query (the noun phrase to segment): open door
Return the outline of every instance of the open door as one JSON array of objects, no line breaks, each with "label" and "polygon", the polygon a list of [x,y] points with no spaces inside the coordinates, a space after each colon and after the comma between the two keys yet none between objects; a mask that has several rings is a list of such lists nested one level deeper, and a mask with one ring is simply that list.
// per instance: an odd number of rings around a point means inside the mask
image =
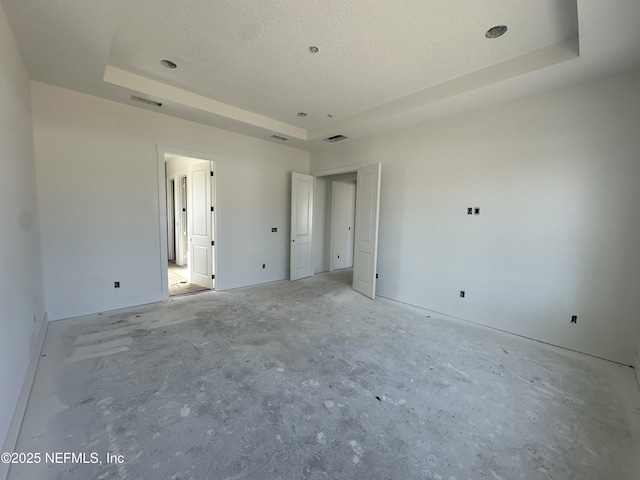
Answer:
[{"label": "open door", "polygon": [[290,256],[290,280],[293,281],[313,275],[312,262],[313,253],[312,248],[313,204],[314,192],[313,194],[314,177],[294,172],[293,171],[292,176],[291,203],[291,233]]},{"label": "open door", "polygon": [[353,289],[373,299],[375,298],[379,212],[381,163],[357,169],[356,209],[353,278]]},{"label": "open door", "polygon": [[188,174],[186,171],[184,174],[179,176],[179,193],[177,197],[176,210],[178,212],[177,216],[179,224],[177,224],[178,233],[177,242],[177,251],[176,264],[184,267],[188,266],[188,218],[187,207],[188,199],[187,180]]},{"label": "open door", "polygon": [[167,181],[167,230],[168,256],[168,260],[175,262],[176,260],[176,222],[176,202],[175,189],[176,184],[175,177]]},{"label": "open door", "polygon": [[210,196],[211,212],[210,216],[211,220],[211,254],[210,261],[212,268],[211,274],[212,280],[212,288],[216,290],[216,265],[215,261],[216,257],[216,242],[215,244],[216,235],[215,222],[216,189],[215,172],[212,172],[210,179],[210,187],[211,191]]},{"label": "open door", "polygon": [[212,226],[211,178],[212,172],[211,162],[204,161],[193,165],[189,165],[188,170],[190,187],[189,204],[189,230],[190,236],[189,247],[189,268],[192,282],[209,289],[213,289],[213,254],[212,245],[213,241]]}]

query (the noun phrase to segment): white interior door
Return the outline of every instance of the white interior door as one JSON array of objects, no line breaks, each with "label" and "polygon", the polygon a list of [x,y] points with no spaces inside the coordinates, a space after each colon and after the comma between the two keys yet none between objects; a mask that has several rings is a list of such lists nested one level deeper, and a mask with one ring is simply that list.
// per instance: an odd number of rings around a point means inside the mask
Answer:
[{"label": "white interior door", "polygon": [[355,234],[353,280],[353,289],[373,299],[375,298],[377,255],[380,190],[381,164],[377,164],[358,169],[357,174]]},{"label": "white interior door", "polygon": [[176,236],[175,231],[176,224],[175,193],[175,179],[173,178],[167,181],[167,225],[168,261],[176,261],[176,245],[175,240]]},{"label": "white interior door", "polygon": [[334,181],[332,184],[332,200],[330,258],[330,271],[337,269],[349,268],[353,266],[354,234],[355,205],[356,191],[356,181]]},{"label": "white interior door", "polygon": [[313,193],[314,177],[298,173],[292,172],[292,179],[291,202],[291,232],[290,255],[290,279],[291,281],[310,276],[313,274],[312,265],[312,258],[313,254],[312,247],[313,205]]},{"label": "white interior door", "polygon": [[211,248],[212,284],[212,288],[216,289],[216,265],[215,261],[216,257],[216,245],[215,238],[216,240],[215,217],[216,213],[215,210],[216,200],[215,202],[216,194],[215,196],[216,188],[216,181],[215,170],[211,179],[210,183],[211,191],[210,197],[211,205],[211,237],[212,241],[211,243],[212,247]]},{"label": "white interior door", "polygon": [[189,269],[192,282],[209,289],[213,288],[212,231],[211,198],[211,162],[204,161],[193,165],[189,165],[189,207],[188,205],[190,238],[189,245]]},{"label": "white interior door", "polygon": [[179,223],[176,227],[178,231],[178,238],[177,242],[178,248],[176,262],[177,265],[182,266],[188,266],[188,216],[187,211],[188,195],[187,184],[188,172],[179,175],[179,193],[177,197],[176,210],[179,214],[177,216]]}]

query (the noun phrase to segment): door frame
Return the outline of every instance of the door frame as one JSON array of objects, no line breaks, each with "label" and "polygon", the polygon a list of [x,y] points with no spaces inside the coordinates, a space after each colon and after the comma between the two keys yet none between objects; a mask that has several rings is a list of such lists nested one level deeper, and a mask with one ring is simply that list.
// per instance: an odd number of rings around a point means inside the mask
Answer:
[{"label": "door frame", "polygon": [[[310,172],[309,175],[316,177],[324,177],[352,173],[357,173],[358,169],[365,167],[367,164],[358,164],[347,166],[324,170],[319,170]],[[333,211],[332,213],[331,224],[328,225],[329,231],[329,266],[328,264],[329,271],[332,271],[333,261],[331,257],[333,253],[332,242],[333,244]],[[333,204],[334,200],[332,190],[332,211],[334,207]],[[356,190],[357,188],[357,180],[356,182]],[[355,247],[355,240],[354,242],[354,249]],[[355,231],[355,224],[354,229]]]},{"label": "door frame", "polygon": [[[314,177],[320,177],[357,172],[362,168],[369,167],[376,165],[380,168],[380,162],[372,164],[362,164],[335,168],[326,170],[314,171],[308,174]],[[356,221],[355,230],[357,230],[358,210],[358,190],[360,187],[360,182],[356,179]],[[354,256],[353,260],[354,264],[354,275],[355,273],[356,256],[355,247],[356,249],[357,236],[354,239]],[[374,283],[372,299],[375,298],[376,280],[376,273],[374,270],[373,275],[374,275],[373,280]],[[374,267],[375,271],[377,268],[377,246],[376,248],[376,261]],[[352,280],[352,288],[357,291],[362,292],[354,288]],[[378,188],[378,196],[380,193],[379,186]],[[379,214],[379,204],[378,206],[378,216]],[[378,236],[376,232],[376,241]],[[377,220],[379,223],[379,215]],[[333,232],[332,231],[331,236],[332,238]]]},{"label": "door frame", "polygon": [[[168,272],[167,203],[167,194],[166,189],[167,179],[165,165],[165,159],[167,155],[181,156],[191,158],[212,161],[214,174],[213,179],[216,183],[219,173],[217,168],[219,157],[212,154],[156,144],[157,160],[158,209],[159,215],[159,231],[160,253],[159,263],[160,269],[160,285],[163,301],[169,301]],[[214,250],[214,260],[216,280],[216,290],[222,290],[221,286],[224,273],[219,270],[218,253],[224,244],[219,233],[218,223],[220,216],[220,207],[218,187],[221,183],[217,183],[214,194],[215,213],[213,217],[216,246]]]},{"label": "door frame", "polygon": [[168,258],[171,262],[171,253],[173,256],[173,261],[176,262],[178,255],[176,241],[177,237],[176,226],[176,179],[175,175],[167,176],[167,181],[166,185],[167,191],[167,206],[168,250]]},{"label": "door frame", "polygon": [[[180,218],[180,231],[176,231],[176,265],[187,268],[188,264],[187,252],[188,254],[188,231],[183,229],[185,224],[188,230],[188,212],[186,211],[187,207],[188,191],[188,171],[184,170],[176,173],[176,179],[178,187],[178,193],[176,197],[176,211]],[[184,198],[182,198],[182,180],[184,180]],[[181,262],[177,262],[179,258]],[[184,231],[184,236],[181,232]],[[184,213],[182,210],[184,207]]]},{"label": "door frame", "polygon": [[335,251],[336,245],[335,245],[336,217],[336,203],[335,188],[337,183],[343,183],[352,182],[355,188],[354,195],[352,227],[351,235],[352,239],[352,245],[350,250],[351,258],[351,267],[339,267],[342,268],[353,268],[354,253],[355,247],[355,212],[356,208],[355,203],[355,195],[357,195],[357,179],[350,181],[332,181],[331,196],[331,221],[329,227],[329,273],[339,268],[335,266],[336,260]]}]

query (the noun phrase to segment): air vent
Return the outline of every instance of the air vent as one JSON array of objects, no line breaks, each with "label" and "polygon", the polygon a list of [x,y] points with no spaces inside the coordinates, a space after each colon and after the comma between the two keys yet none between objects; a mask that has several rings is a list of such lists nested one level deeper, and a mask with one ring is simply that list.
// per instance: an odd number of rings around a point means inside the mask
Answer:
[{"label": "air vent", "polygon": [[322,140],[329,142],[329,143],[333,143],[347,139],[349,137],[347,137],[343,135],[336,135],[324,139]]},{"label": "air vent", "polygon": [[486,38],[493,39],[497,38],[503,35],[507,32],[508,28],[507,26],[503,25],[498,25],[489,29],[485,34]]},{"label": "air vent", "polygon": [[163,66],[170,69],[175,69],[177,68],[177,64],[172,61],[165,59],[160,62],[162,66]]},{"label": "air vent", "polygon": [[151,100],[133,95],[131,98],[132,100],[136,101],[150,105],[158,107],[162,107],[162,103]]},{"label": "air vent", "polygon": [[283,142],[288,140],[287,138],[276,135],[271,135],[271,138],[281,141],[283,141]]}]

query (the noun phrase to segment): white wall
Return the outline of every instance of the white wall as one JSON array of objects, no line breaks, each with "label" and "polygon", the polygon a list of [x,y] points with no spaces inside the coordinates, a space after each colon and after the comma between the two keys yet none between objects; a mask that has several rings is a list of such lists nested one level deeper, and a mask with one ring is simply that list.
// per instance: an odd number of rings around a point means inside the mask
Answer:
[{"label": "white wall", "polygon": [[[565,347],[630,364],[635,361],[640,335],[638,316],[640,257],[638,250],[640,243],[640,70],[496,106],[404,130],[360,140],[351,140],[312,151],[312,171],[362,163],[382,163],[378,294]],[[468,206],[481,208],[480,216],[466,216]],[[572,314],[578,315],[578,324],[569,323]],[[459,298],[459,290],[466,290],[466,299]]]},{"label": "white wall", "polygon": [[[6,449],[12,449],[16,432],[8,433],[15,408],[24,408],[25,397],[19,401],[20,391],[27,390],[31,380],[28,370],[37,360],[40,344],[40,335],[44,321],[44,302],[38,208],[37,203],[29,88],[29,82],[25,68],[20,57],[3,9],[0,4],[0,112],[0,204],[2,224],[0,235],[0,381],[0,446],[4,444]],[[0,478],[3,478],[5,466],[0,464]],[[16,417],[20,417],[22,412],[16,412]]]},{"label": "white wall", "polygon": [[[52,319],[159,300],[161,290],[161,267],[159,235],[160,231],[156,144],[216,156],[218,198],[217,213],[219,230],[216,245],[218,251],[217,288],[222,289],[288,278],[290,189],[290,171],[309,172],[309,153],[303,151],[39,83],[32,82],[32,96],[38,188],[42,221],[44,277],[46,288],[46,307]],[[113,281],[121,281],[121,289],[113,289]],[[278,227],[278,233],[271,233],[271,227]]]}]

